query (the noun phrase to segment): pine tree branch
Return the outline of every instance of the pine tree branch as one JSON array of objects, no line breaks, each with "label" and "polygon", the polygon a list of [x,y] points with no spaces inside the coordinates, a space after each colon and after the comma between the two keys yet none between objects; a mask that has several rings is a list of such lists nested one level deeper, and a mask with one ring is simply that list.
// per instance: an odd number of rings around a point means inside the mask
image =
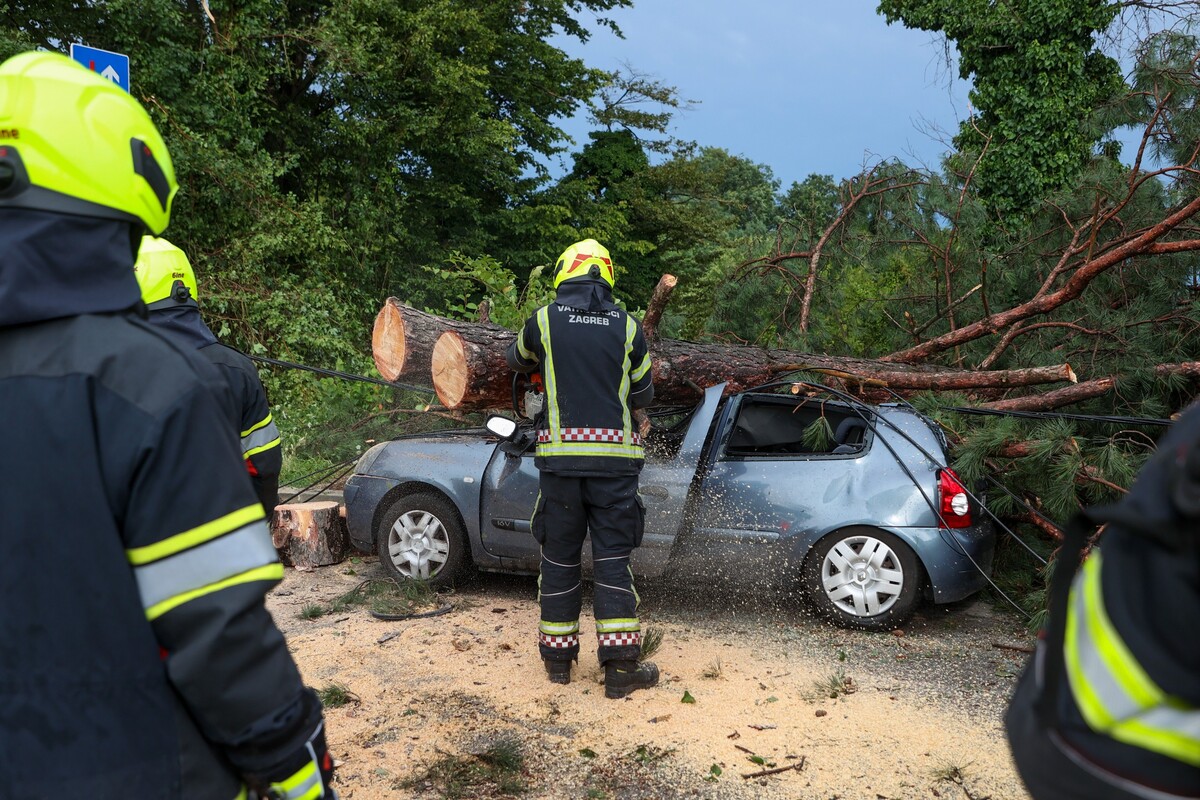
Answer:
[{"label": "pine tree branch", "polygon": [[1105,271],[1129,258],[1146,254],[1156,247],[1168,248],[1177,243],[1158,243],[1160,239],[1200,212],[1200,197],[1197,197],[1158,223],[1144,230],[1120,245],[1112,248],[1077,269],[1059,290],[1035,297],[1031,300],[915,346],[884,356],[882,361],[920,363],[937,354],[996,332],[1014,323],[1055,310],[1066,303],[1079,297],[1090,282]]}]

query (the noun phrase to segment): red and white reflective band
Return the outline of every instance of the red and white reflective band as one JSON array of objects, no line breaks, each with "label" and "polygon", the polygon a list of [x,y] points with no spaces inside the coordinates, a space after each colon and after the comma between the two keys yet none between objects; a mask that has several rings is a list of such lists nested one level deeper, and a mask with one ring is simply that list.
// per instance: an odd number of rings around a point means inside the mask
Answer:
[{"label": "red and white reflective band", "polygon": [[[576,427],[560,429],[560,441],[590,441],[620,443],[624,442],[623,430],[607,428],[591,428]],[[551,431],[547,429],[538,430],[537,439],[538,443],[548,443],[552,441]],[[641,446],[641,435],[634,430],[631,434],[632,444]]]},{"label": "red and white reflective band", "polygon": [[608,646],[612,647],[621,646],[640,646],[641,642],[641,634],[640,631],[633,632],[597,633],[598,645],[602,647]]},{"label": "red and white reflective band", "polygon": [[567,649],[578,646],[578,634],[554,635],[539,632],[539,640],[542,645],[554,649]]}]

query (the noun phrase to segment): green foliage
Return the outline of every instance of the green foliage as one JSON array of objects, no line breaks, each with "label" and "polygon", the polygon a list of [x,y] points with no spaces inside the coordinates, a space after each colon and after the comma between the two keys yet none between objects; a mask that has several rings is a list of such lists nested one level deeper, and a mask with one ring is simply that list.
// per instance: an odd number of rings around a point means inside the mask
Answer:
[{"label": "green foliage", "polygon": [[481,300],[486,299],[490,321],[516,331],[530,315],[553,298],[553,289],[542,265],[533,268],[523,289],[518,290],[516,276],[496,259],[486,255],[475,258],[469,258],[455,251],[447,260],[445,267],[428,267],[428,271],[439,280],[442,290],[448,298],[443,311],[449,316],[467,320],[478,320]]},{"label": "green foliage", "polygon": [[473,755],[456,755],[446,754],[429,766],[399,784],[397,788],[425,792],[430,786],[444,798],[500,797],[521,795],[528,789],[523,776],[525,762],[524,749],[519,739],[512,734],[499,737],[481,753]]},{"label": "green foliage", "polygon": [[357,696],[352,692],[344,684],[334,683],[316,691],[323,707],[328,708],[337,708],[358,700]]},{"label": "green foliage", "polygon": [[890,23],[900,21],[907,27],[943,33],[957,50],[961,78],[973,81],[969,97],[979,116],[964,121],[954,144],[962,151],[982,155],[976,178],[981,196],[1002,213],[1036,209],[1046,194],[1073,183],[1087,165],[1101,133],[1092,124],[1092,117],[1099,107],[1116,101],[1124,89],[1117,61],[1097,50],[1095,39],[1115,19],[1122,6],[1109,0],[1018,0],[998,3],[987,0],[881,0],[878,9]]},{"label": "green foliage", "polygon": [[653,656],[659,649],[664,639],[665,633],[663,629],[651,626],[648,626],[643,633],[639,657],[640,660],[644,660]]}]

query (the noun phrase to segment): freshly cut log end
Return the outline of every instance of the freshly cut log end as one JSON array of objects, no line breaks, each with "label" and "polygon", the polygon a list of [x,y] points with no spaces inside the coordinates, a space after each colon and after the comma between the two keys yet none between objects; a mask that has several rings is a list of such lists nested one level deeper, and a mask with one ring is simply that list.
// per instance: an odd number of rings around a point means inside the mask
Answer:
[{"label": "freshly cut log end", "polygon": [[336,564],[344,560],[350,550],[348,535],[340,504],[330,501],[283,504],[276,507],[271,526],[272,542],[284,564],[289,566],[307,568]]},{"label": "freshly cut log end", "polygon": [[406,349],[404,317],[396,298],[388,298],[376,317],[372,332],[372,354],[378,371],[385,380],[396,381],[404,371],[407,352]]},{"label": "freshly cut log end", "polygon": [[441,403],[448,409],[472,410],[482,408],[501,408],[511,403],[511,383],[513,374],[506,362],[506,351],[517,335],[506,329],[491,325],[473,325],[445,331],[438,339],[433,348],[431,371],[433,386]]},{"label": "freshly cut log end", "polygon": [[445,332],[437,341],[434,347],[432,361],[432,381],[440,402],[449,409],[458,408],[464,398],[469,380],[469,374],[464,343],[461,337],[452,332]]}]

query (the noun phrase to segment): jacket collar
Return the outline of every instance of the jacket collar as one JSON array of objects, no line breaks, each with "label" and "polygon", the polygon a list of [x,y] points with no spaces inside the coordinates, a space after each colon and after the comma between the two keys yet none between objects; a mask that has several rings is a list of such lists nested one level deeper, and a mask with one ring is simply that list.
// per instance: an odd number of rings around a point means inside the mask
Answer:
[{"label": "jacket collar", "polygon": [[130,223],[17,208],[0,209],[0,328],[84,314],[123,311],[137,306],[141,296],[133,268],[135,259]]},{"label": "jacket collar", "polygon": [[606,311],[619,310],[613,299],[612,291],[608,284],[600,279],[584,278],[576,278],[561,283],[556,292],[555,302],[562,305],[581,310],[592,311]]}]

